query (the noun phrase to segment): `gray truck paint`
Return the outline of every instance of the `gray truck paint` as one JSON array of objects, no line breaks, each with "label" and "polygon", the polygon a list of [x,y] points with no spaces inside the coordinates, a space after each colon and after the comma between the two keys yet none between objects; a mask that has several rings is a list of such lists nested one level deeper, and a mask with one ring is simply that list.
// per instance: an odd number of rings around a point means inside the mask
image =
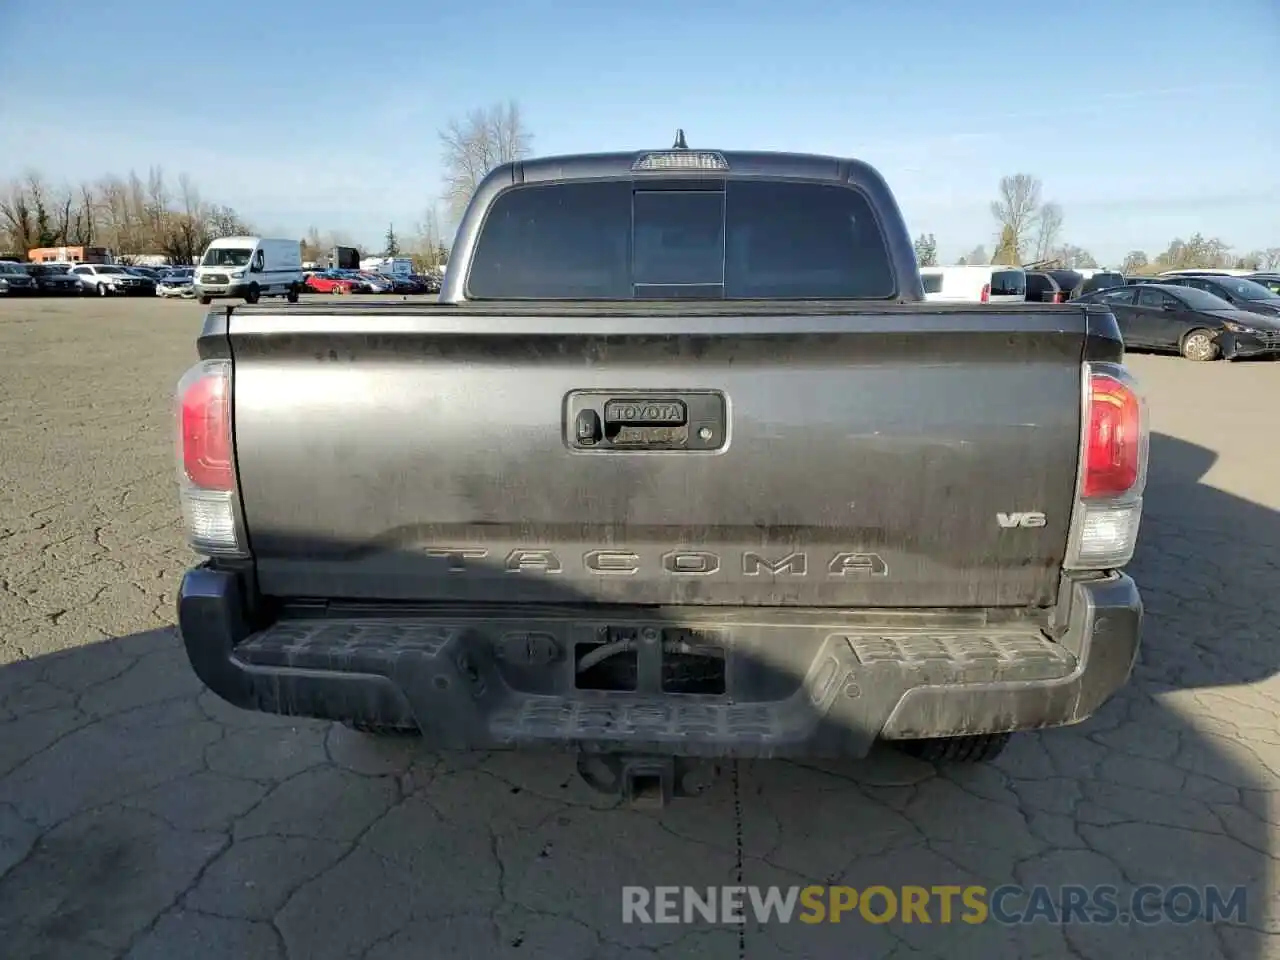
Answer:
[{"label": "gray truck paint", "polygon": [[[538,600],[548,579],[599,602],[852,606],[1044,606],[1055,597],[1074,491],[1080,423],[1080,359],[1087,317],[1081,309],[993,314],[954,311],[849,309],[835,316],[767,315],[751,318],[670,313],[656,326],[651,311],[632,307],[610,315],[477,317],[431,309],[284,316],[235,311],[228,330],[235,363],[235,434],[240,487],[261,589],[270,595],[413,600]],[[708,455],[618,451],[577,452],[566,445],[566,397],[583,390],[660,396],[685,391],[719,391],[728,408],[725,445]],[[1044,527],[1009,529],[998,515],[1042,511]],[[673,565],[672,554],[703,559]]]},{"label": "gray truck paint", "polygon": [[[858,161],[779,154],[726,154],[734,175],[847,183],[870,198],[898,281],[895,301],[463,302],[468,262],[491,202],[508,186],[561,179],[627,177],[637,154],[607,154],[506,164],[483,182],[460,227],[439,305],[347,304],[214,310],[199,341],[200,356],[232,358],[236,465],[248,561],[209,561],[186,574],[178,603],[183,639],[196,674],[224,699],[247,708],[421,730],[432,743],[460,748],[529,745],[718,756],[862,755],[875,739],[992,733],[1075,722],[1087,716],[1127,679],[1136,652],[1143,607],[1132,580],[1117,572],[1065,575],[1061,569],[1078,468],[1082,361],[1120,361],[1123,350],[1114,318],[1103,306],[1014,304],[979,308],[924,303],[908,233],[884,180]],[[713,398],[697,409],[721,430],[697,450],[611,450],[575,448],[574,419],[585,402]],[[617,630],[658,639],[639,648],[634,691],[581,690],[573,651]],[[670,694],[662,684],[666,638],[687,636],[724,651],[724,694]]]}]

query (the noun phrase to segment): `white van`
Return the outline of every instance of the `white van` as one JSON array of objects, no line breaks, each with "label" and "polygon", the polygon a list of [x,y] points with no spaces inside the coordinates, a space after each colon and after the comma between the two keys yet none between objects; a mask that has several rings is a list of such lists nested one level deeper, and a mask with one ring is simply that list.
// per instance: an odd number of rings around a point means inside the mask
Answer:
[{"label": "white van", "polygon": [[965,302],[992,303],[1025,301],[1027,285],[1026,274],[1022,267],[994,265],[956,265],[950,266],[920,268],[920,272],[926,300],[940,302]]},{"label": "white van", "polygon": [[248,303],[255,303],[263,296],[284,296],[292,303],[297,302],[304,283],[302,268],[300,242],[295,239],[271,239],[255,237],[222,237],[211,242],[197,265],[193,284],[194,294],[202,304],[208,304],[216,297],[242,298]]}]

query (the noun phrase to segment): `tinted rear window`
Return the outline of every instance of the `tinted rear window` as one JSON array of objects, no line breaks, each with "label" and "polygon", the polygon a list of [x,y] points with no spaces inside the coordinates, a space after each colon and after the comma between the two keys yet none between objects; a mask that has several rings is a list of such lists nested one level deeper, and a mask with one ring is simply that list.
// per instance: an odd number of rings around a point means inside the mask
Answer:
[{"label": "tinted rear window", "polygon": [[751,181],[706,184],[697,189],[663,189],[654,184],[610,181],[539,185],[512,189],[497,198],[481,229],[468,280],[468,296],[474,299],[592,299],[621,300],[694,296],[735,299],[824,298],[882,299],[896,295],[893,275],[882,234],[866,199],[857,191],[840,185]]},{"label": "tinted rear window", "polygon": [[1085,281],[1084,287],[1087,293],[1125,285],[1125,279],[1122,274],[1116,273],[1101,272],[1095,274]]},{"label": "tinted rear window", "polygon": [[1033,273],[1026,275],[1026,284],[1027,298],[1033,300],[1051,300],[1059,291],[1058,284],[1046,274]]},{"label": "tinted rear window", "polygon": [[990,296],[1014,296],[1023,297],[1026,293],[1026,274],[1020,270],[1001,270],[992,272]]},{"label": "tinted rear window", "polygon": [[921,277],[923,288],[923,292],[927,294],[939,293],[942,291],[943,279],[942,274],[936,273],[922,273]]}]

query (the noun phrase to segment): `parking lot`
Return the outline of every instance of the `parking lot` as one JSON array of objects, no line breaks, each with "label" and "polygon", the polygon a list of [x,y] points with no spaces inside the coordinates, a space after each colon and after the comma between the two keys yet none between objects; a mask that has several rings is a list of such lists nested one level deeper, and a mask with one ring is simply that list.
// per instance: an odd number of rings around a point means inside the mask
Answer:
[{"label": "parking lot", "polygon": [[[1280,441],[1280,363],[1196,364],[1173,357],[1132,357],[1132,366],[1147,386],[1155,431],[1142,545],[1133,568],[1148,608],[1144,651],[1128,689],[1080,727],[1020,737],[993,766],[940,769],[884,749],[860,764],[737,763],[706,794],[654,814],[613,808],[577,780],[571,757],[429,754],[405,739],[376,743],[341,727],[240,713],[200,690],[173,630],[174,589],[191,556],[182,541],[173,482],[170,390],[193,353],[204,307],[160,300],[0,299],[0,949],[5,958],[531,958],[748,957],[967,958],[1280,957]],[[870,923],[853,914],[839,924],[623,925],[622,886],[812,883],[854,885],[1214,885],[1249,889],[1244,923],[1133,925]]]}]

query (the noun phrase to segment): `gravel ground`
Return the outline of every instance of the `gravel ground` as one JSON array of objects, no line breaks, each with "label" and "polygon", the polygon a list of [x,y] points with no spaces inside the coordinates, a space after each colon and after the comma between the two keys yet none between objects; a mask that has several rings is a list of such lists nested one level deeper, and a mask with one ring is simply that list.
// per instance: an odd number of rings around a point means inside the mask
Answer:
[{"label": "gravel ground", "polygon": [[[409,741],[373,743],[340,727],[240,713],[200,690],[173,631],[173,593],[190,556],[181,539],[173,487],[170,391],[193,354],[203,309],[189,302],[0,299],[0,941],[5,958],[506,958],[755,957],[964,958],[1280,957],[1280,679],[1280,441],[1280,363],[1197,365],[1174,358],[1134,357],[1132,365],[1148,386],[1156,433],[1143,541],[1134,568],[1149,609],[1144,651],[1131,685],[1095,718],[1073,729],[1021,736],[994,766],[939,769],[886,750],[855,764],[740,763],[708,794],[653,814],[610,808],[576,780],[570,759],[426,753]],[[626,925],[621,922],[622,885],[802,884],[846,884],[1203,885],[1248,888],[1244,922],[1142,925],[869,923],[853,914],[840,924]]]}]

